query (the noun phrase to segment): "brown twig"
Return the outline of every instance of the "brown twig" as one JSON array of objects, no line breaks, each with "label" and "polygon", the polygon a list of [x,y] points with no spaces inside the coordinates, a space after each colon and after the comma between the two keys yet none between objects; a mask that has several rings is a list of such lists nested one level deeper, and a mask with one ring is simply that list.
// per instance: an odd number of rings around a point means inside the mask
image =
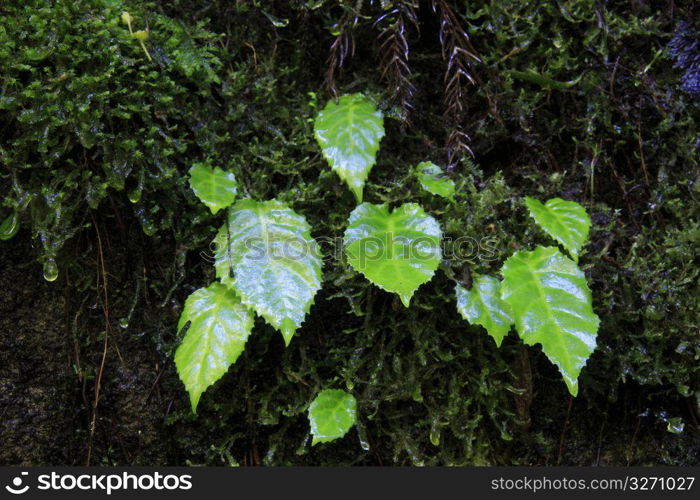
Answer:
[{"label": "brown twig", "polygon": [[635,428],[629,447],[627,454],[627,466],[629,466],[632,460],[637,438],[640,428],[641,420],[641,416],[638,416],[637,421]]},{"label": "brown twig", "polygon": [[446,120],[452,124],[452,131],[449,135],[446,142],[446,149],[448,160],[448,171],[452,171],[463,153],[474,154],[469,146],[470,137],[460,129],[460,124],[465,107],[466,90],[468,85],[476,85],[477,81],[471,73],[471,63],[481,61],[466,32],[462,27],[456,15],[445,0],[433,0],[433,10],[438,14],[440,23],[439,37],[442,49],[442,56],[447,65],[444,77],[444,103],[445,107],[444,116]]},{"label": "brown twig", "polygon": [[408,63],[410,51],[407,36],[407,23],[419,30],[416,12],[416,5],[411,1],[397,3],[396,7],[383,14],[374,22],[374,26],[380,26],[381,30],[378,39],[380,43],[379,52],[380,50],[379,66],[382,80],[387,82],[391,96],[397,101],[405,118],[412,109],[411,101],[416,89],[410,78],[412,73]]},{"label": "brown twig", "polygon": [[103,296],[102,305],[105,324],[103,351],[99,369],[96,379],[93,404],[93,409],[91,421],[87,456],[86,461],[86,466],[90,465],[94,437],[101,385],[103,375],[108,351],[110,327],[108,285],[107,276],[104,259],[102,242],[99,227],[92,212],[91,215],[96,232],[98,244],[98,268],[96,282],[96,288],[99,290],[101,283]]},{"label": "brown twig", "polygon": [[354,37],[352,31],[358,21],[358,15],[363,2],[359,0],[354,9],[348,9],[343,16],[337,26],[338,31],[330,48],[329,55],[327,59],[327,68],[324,81],[324,85],[332,95],[334,99],[338,99],[337,79],[337,75],[344,65],[346,60],[350,57],[354,56],[355,50],[355,46]]},{"label": "brown twig", "polygon": [[649,178],[646,166],[645,158],[643,148],[643,142],[641,132],[641,125],[639,119],[637,122],[637,135],[638,143],[640,158],[641,165],[644,175],[647,186],[651,185],[650,184]]},{"label": "brown twig", "polygon": [[560,438],[559,449],[557,461],[558,466],[561,462],[564,446],[566,432],[568,428],[570,420],[570,414],[573,400],[573,396],[569,396],[569,400],[568,405],[567,412],[564,424],[562,430]]}]

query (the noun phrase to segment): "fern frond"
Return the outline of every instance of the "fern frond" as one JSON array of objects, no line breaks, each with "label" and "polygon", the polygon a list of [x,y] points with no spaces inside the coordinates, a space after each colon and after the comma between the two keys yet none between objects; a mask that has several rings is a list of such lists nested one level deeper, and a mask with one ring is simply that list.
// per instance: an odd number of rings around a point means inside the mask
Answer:
[{"label": "fern frond", "polygon": [[411,1],[397,3],[394,7],[377,18],[373,26],[380,28],[379,41],[379,67],[381,79],[386,82],[392,99],[400,106],[403,116],[407,117],[412,108],[411,100],[416,89],[411,80],[411,70],[409,64],[409,57],[410,49],[407,37],[408,25],[412,26],[418,31],[418,25],[416,11],[417,5]]},{"label": "fern frond", "polygon": [[324,82],[325,88],[331,93],[336,101],[338,97],[337,80],[337,76],[348,58],[354,56],[355,50],[355,43],[353,31],[358,22],[363,1],[358,0],[354,7],[346,7],[346,10],[341,19],[336,26],[337,33],[331,46],[327,60],[327,67]]},{"label": "fern frond", "polygon": [[446,148],[448,159],[448,170],[452,171],[463,153],[467,152],[472,153],[469,145],[469,138],[460,128],[460,123],[465,107],[465,100],[468,86],[478,84],[471,71],[472,64],[481,61],[466,32],[462,27],[455,13],[445,0],[433,0],[432,4],[434,12],[438,15],[440,24],[439,37],[442,49],[442,55],[446,65],[444,77],[444,118],[452,123],[453,128],[446,142]]}]

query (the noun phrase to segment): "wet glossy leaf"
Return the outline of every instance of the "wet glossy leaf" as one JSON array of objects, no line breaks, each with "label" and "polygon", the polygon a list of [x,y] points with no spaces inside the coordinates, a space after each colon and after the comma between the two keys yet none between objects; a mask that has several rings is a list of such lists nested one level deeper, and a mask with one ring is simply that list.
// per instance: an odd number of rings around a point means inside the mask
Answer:
[{"label": "wet glossy leaf", "polygon": [[178,326],[179,331],[190,321],[190,325],[182,342],[175,354],[175,362],[177,371],[189,394],[193,412],[195,413],[201,394],[211,385],[222,377],[243,351],[245,344],[253,326],[254,317],[252,311],[243,305],[233,290],[220,283],[215,282],[208,287],[198,289],[187,298]]},{"label": "wet glossy leaf", "polygon": [[309,418],[312,437],[312,445],[331,441],[344,436],[356,421],[357,403],[354,396],[342,390],[327,389],[320,392],[309,407]]},{"label": "wet glossy leaf", "polygon": [[483,326],[494,339],[497,346],[500,346],[503,339],[508,333],[513,322],[509,305],[501,299],[501,282],[496,278],[488,276],[480,276],[474,279],[472,289],[468,290],[460,285],[456,285],[455,290],[457,301],[457,309],[464,319],[471,323]]},{"label": "wet glossy leaf", "polygon": [[230,210],[228,221],[220,230],[216,240],[216,273],[218,278],[237,292],[243,303],[251,307],[270,324],[281,332],[287,345],[304,320],[321,285],[321,260],[318,245],[310,235],[310,227],[304,218],[280,201],[274,200],[262,202],[248,199],[237,202]]},{"label": "wet glossy leaf", "polygon": [[450,199],[454,196],[455,184],[453,180],[448,177],[440,167],[431,162],[422,162],[416,166],[416,175],[420,184],[423,189],[432,194]]},{"label": "wet glossy leaf", "polygon": [[331,100],[318,115],[315,121],[315,136],[322,150],[324,156],[332,168],[349,187],[355,195],[358,202],[362,201],[364,184],[372,167],[375,163],[380,141],[385,134],[382,114],[368,98],[358,93],[341,96],[337,103]]},{"label": "wet glossy leaf", "polygon": [[220,209],[228,207],[234,202],[237,192],[238,184],[234,175],[232,172],[227,172],[218,167],[213,167],[205,163],[195,163],[189,170],[190,178],[189,182],[191,187],[199,199],[211,210],[212,214],[216,214]]},{"label": "wet glossy leaf", "polygon": [[15,211],[9,216],[0,223],[0,240],[8,240],[12,238],[18,231],[20,227],[19,216],[18,212]]},{"label": "wet glossy leaf", "polygon": [[385,290],[399,295],[403,304],[408,307],[412,296],[419,286],[431,279],[441,260],[441,231],[438,223],[417,204],[407,203],[390,212],[387,206],[364,203],[354,209],[349,218],[349,224],[344,236],[344,249],[350,264],[356,271],[360,272],[371,282]]},{"label": "wet glossy leaf", "polygon": [[501,288],[501,297],[510,305],[517,330],[523,341],[529,345],[540,343],[544,352],[551,361],[557,365],[571,394],[575,396],[578,391],[578,375],[596,346],[596,337],[600,319],[592,310],[592,297],[584,276],[575,263],[554,247],[539,247],[533,251],[519,251],[505,262],[502,269],[504,279]]},{"label": "wet glossy leaf", "polygon": [[558,198],[550,199],[544,204],[531,197],[525,197],[525,202],[530,214],[536,222],[544,231],[563,245],[577,261],[580,250],[587,240],[591,222],[584,208],[577,203]]}]

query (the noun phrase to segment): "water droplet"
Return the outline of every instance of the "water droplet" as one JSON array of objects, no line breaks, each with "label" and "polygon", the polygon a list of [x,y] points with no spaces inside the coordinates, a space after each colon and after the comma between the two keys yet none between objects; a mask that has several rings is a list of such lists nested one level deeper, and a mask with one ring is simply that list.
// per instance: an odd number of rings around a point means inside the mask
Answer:
[{"label": "water droplet", "polygon": [[140,185],[138,187],[128,192],[128,198],[131,203],[136,203],[140,201],[142,193],[142,189]]},{"label": "water droplet", "polygon": [[119,321],[119,325],[120,327],[125,329],[128,328],[129,324],[129,320],[126,316],[125,318],[121,318]]},{"label": "water droplet", "polygon": [[368,440],[365,426],[359,422],[356,422],[356,427],[358,434],[359,439],[361,448],[365,451],[369,451],[370,449],[369,440]]},{"label": "water droplet", "polygon": [[684,430],[684,423],[681,417],[675,417],[667,420],[667,430],[672,433],[677,434],[681,434]]},{"label": "water droplet", "polygon": [[338,36],[342,33],[342,29],[340,25],[341,24],[335,24],[330,27],[329,26],[329,31],[332,36]]},{"label": "water droplet", "polygon": [[157,228],[154,224],[148,217],[145,209],[143,206],[137,205],[137,208],[135,208],[134,212],[141,224],[144,233],[149,236],[153,236],[157,232]]},{"label": "water droplet", "polygon": [[414,466],[423,467],[424,463],[414,444],[404,440],[404,448],[411,461]]},{"label": "water droplet", "polygon": [[440,429],[439,423],[437,418],[433,418],[432,420],[430,432],[429,437],[432,444],[436,447],[440,445],[441,430]]},{"label": "water droplet", "polygon": [[59,271],[56,263],[53,258],[50,258],[45,261],[43,268],[43,275],[46,281],[51,282],[55,281],[59,275]]},{"label": "water droplet", "polygon": [[18,231],[20,226],[19,219],[19,214],[15,211],[0,224],[0,240],[8,240],[14,236]]},{"label": "water droplet", "polygon": [[283,18],[278,18],[264,11],[262,11],[263,13],[273,25],[274,26],[279,28],[288,26],[289,22],[289,19]]},{"label": "water droplet", "polygon": [[324,4],[326,0],[308,0],[306,3],[306,7],[311,10],[315,10],[320,7]]}]

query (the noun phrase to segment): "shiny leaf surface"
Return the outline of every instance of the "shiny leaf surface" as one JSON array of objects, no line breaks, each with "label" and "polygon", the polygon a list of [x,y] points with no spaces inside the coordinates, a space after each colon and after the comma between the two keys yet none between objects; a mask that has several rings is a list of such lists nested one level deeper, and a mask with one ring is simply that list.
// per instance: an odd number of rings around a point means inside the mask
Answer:
[{"label": "shiny leaf surface", "polygon": [[332,168],[349,187],[355,195],[358,202],[362,201],[364,184],[375,161],[380,142],[385,133],[382,114],[368,98],[359,93],[344,95],[336,103],[332,99],[318,115],[315,121],[315,136],[322,150],[324,156]]},{"label": "shiny leaf surface", "polygon": [[189,170],[190,178],[189,182],[191,187],[199,199],[211,210],[212,214],[216,214],[220,209],[228,207],[234,202],[237,192],[238,184],[234,175],[232,172],[227,172],[218,167],[212,167],[205,163],[195,163]]},{"label": "shiny leaf surface", "polygon": [[599,319],[592,309],[592,297],[584,276],[575,263],[554,247],[539,247],[532,251],[518,251],[503,264],[502,273],[504,278],[501,288],[502,299],[510,305],[518,333],[525,343],[532,345],[540,343],[544,352],[551,361],[557,365],[571,394],[575,396],[578,391],[578,375],[595,348]]},{"label": "shiny leaf surface", "polygon": [[195,412],[202,393],[215,382],[221,378],[241,354],[253,326],[254,317],[252,311],[243,305],[233,290],[220,283],[216,282],[207,287],[198,289],[187,298],[178,326],[178,332],[190,322],[189,328],[175,354],[175,362],[177,371],[189,394],[193,412]]},{"label": "shiny leaf surface", "polygon": [[312,445],[331,441],[344,436],[356,421],[357,403],[354,396],[342,390],[327,389],[320,392],[311,404],[308,413],[312,437]]},{"label": "shiny leaf surface", "polygon": [[503,339],[508,333],[513,322],[509,305],[501,299],[501,283],[498,279],[488,276],[480,276],[474,279],[472,289],[468,290],[460,285],[456,285],[455,290],[457,301],[457,308],[462,317],[470,323],[483,326],[494,339],[497,346],[500,346]]},{"label": "shiny leaf surface", "polygon": [[452,199],[455,191],[455,184],[453,180],[448,177],[440,167],[431,162],[422,162],[416,166],[416,175],[421,186],[424,190],[432,194],[446,198]]},{"label": "shiny leaf surface", "polygon": [[385,290],[399,295],[403,304],[408,307],[412,296],[419,286],[431,279],[441,260],[441,251],[440,246],[442,234],[438,223],[417,204],[407,203],[390,212],[387,206],[364,203],[354,209],[349,218],[349,224],[344,236],[344,249],[350,264],[355,270],[362,273],[369,281]]},{"label": "shiny leaf surface", "polygon": [[310,227],[303,216],[299,215],[285,204],[276,200],[261,202],[249,199],[238,201],[230,210],[228,222],[222,226],[217,237],[215,263],[217,277],[237,292],[243,303],[251,307],[270,324],[281,332],[287,345],[304,320],[321,285],[321,260],[318,245],[310,235]]},{"label": "shiny leaf surface", "polygon": [[531,216],[544,231],[563,245],[577,261],[579,253],[587,239],[591,222],[584,208],[577,203],[557,198],[550,199],[544,204],[531,197],[525,197],[525,202]]}]

